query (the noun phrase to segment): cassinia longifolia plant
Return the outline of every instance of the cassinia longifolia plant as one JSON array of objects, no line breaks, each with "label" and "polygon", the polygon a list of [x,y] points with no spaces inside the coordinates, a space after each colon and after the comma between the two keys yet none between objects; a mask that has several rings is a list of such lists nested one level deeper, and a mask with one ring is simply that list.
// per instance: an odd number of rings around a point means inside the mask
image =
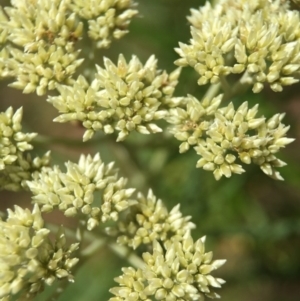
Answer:
[{"label": "cassinia longifolia plant", "polygon": [[[294,140],[285,136],[290,127],[283,124],[284,113],[265,117],[259,113],[259,105],[250,107],[242,95],[247,88],[258,94],[268,85],[274,92],[281,92],[285,86],[299,82],[300,58],[300,13],[292,9],[290,1],[268,0],[220,0],[192,10],[187,19],[191,26],[191,39],[186,43],[178,43],[176,69],[169,73],[160,69],[154,54],[144,63],[136,55],[126,59],[121,53],[115,63],[105,56],[102,64],[94,69],[85,64],[87,59],[79,48],[87,43],[95,48],[108,48],[113,41],[127,35],[129,24],[138,13],[137,4],[131,0],[11,0],[11,5],[0,9],[0,78],[11,79],[10,87],[21,90],[25,93],[48,94],[47,101],[57,109],[58,114],[54,122],[79,122],[85,129],[83,141],[91,139],[96,132],[101,131],[108,135],[115,133],[120,144],[134,131],[146,135],[166,131],[180,141],[179,152],[183,153],[192,148],[199,156],[196,167],[212,172],[216,180],[245,172],[243,164],[257,164],[266,175],[276,180],[283,180],[277,169],[286,164],[276,156],[279,151]],[[96,228],[109,221],[102,235],[116,250],[131,249],[135,250],[143,245],[142,259],[132,252],[128,259],[133,266],[122,268],[122,274],[116,278],[116,286],[110,289],[112,301],[164,300],[169,301],[203,300],[207,297],[218,298],[217,290],[225,281],[210,274],[223,265],[226,260],[213,260],[212,252],[205,251],[205,237],[193,240],[191,230],[195,228],[190,216],[183,216],[178,205],[169,211],[151,190],[145,195],[127,186],[127,179],[119,176],[114,164],[103,162],[99,154],[81,155],[78,162],[66,162],[64,168],[50,163],[50,151],[39,157],[31,155],[32,143],[37,134],[22,132],[22,107],[14,111],[11,107],[0,114],[0,189],[13,191],[26,190],[32,194],[33,210],[16,206],[0,219],[0,300],[31,300],[46,287],[57,281],[66,283],[74,281],[74,270],[81,259],[82,236],[84,232],[99,234]],[[192,95],[173,96],[182,68],[190,66],[198,73],[198,85],[207,85],[207,92],[201,100]],[[78,217],[78,235],[69,238],[64,228],[47,227],[41,214],[60,209],[67,217]],[[229,101],[238,96],[238,106]],[[231,77],[235,77],[234,86],[229,83]]]}]

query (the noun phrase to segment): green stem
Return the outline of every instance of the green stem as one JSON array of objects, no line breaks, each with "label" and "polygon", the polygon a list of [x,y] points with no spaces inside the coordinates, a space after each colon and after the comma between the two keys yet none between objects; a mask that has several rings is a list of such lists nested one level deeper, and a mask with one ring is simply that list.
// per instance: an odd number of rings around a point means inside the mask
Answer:
[{"label": "green stem", "polygon": [[[108,246],[109,249],[113,251],[116,255],[126,260],[130,263],[137,268],[141,268],[144,264],[143,260],[138,256],[129,248],[125,246],[119,245],[117,243],[109,241],[107,237],[103,236],[98,236],[91,232],[85,230],[85,236],[84,236],[87,241],[91,242],[91,244],[79,253],[84,257],[87,257],[95,253],[95,251],[104,246]],[[76,231],[70,229],[64,228],[65,234],[69,237],[75,239],[77,238]],[[47,223],[46,227],[52,232],[58,231],[60,227],[58,225]]]},{"label": "green stem", "polygon": [[102,239],[98,238],[98,239],[94,241],[84,249],[81,251],[81,255],[85,257],[89,257],[93,254],[99,249],[103,247],[107,242],[106,239]]},{"label": "green stem", "polygon": [[133,266],[137,268],[143,269],[145,265],[144,261],[138,256],[134,253],[128,248],[124,246],[119,245],[116,243],[109,243],[108,246],[114,253],[120,257],[125,259]]},{"label": "green stem", "polygon": [[217,95],[218,94],[221,87],[221,84],[219,83],[215,84],[211,84],[210,86],[203,97],[201,101],[206,98],[211,99]]},{"label": "green stem", "polygon": [[118,161],[118,166],[120,166],[121,170],[125,172],[127,177],[131,180],[132,186],[136,187],[139,191],[143,191],[147,190],[147,181],[145,176],[143,172],[139,168],[139,164],[134,154],[135,150],[134,149],[130,149],[123,144],[124,143],[119,143],[111,140],[109,143],[109,148]]}]

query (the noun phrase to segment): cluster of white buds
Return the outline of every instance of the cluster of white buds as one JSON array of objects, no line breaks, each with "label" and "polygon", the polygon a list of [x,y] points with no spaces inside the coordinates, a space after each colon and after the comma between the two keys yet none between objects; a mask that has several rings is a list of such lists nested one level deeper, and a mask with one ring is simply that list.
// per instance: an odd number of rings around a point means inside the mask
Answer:
[{"label": "cluster of white buds", "polygon": [[30,143],[33,138],[38,134],[34,133],[24,133],[20,130],[22,130],[22,125],[21,125],[23,110],[24,109],[20,108],[14,113],[13,108],[9,107],[5,112],[0,112],[0,170],[5,169],[6,165],[10,165],[18,159],[18,155],[33,148]]},{"label": "cluster of white buds", "polygon": [[112,39],[119,39],[129,32],[127,28],[131,20],[138,12],[134,7],[137,5],[131,0],[73,0],[70,6],[73,11],[77,13],[80,17],[88,22],[88,36],[97,42],[97,48],[106,48],[110,46]]},{"label": "cluster of white buds", "polygon": [[6,63],[9,58],[9,53],[7,49],[4,47],[3,49],[0,45],[0,78],[1,79],[8,77],[12,77],[13,76],[13,72],[7,68],[7,67]]},{"label": "cluster of white buds", "polygon": [[87,130],[84,135],[84,142],[93,136],[95,131],[102,130],[107,134],[111,134],[116,130],[119,132],[117,141],[123,141],[130,132],[135,130],[140,133],[147,134],[160,132],[163,130],[154,123],[156,120],[161,119],[167,115],[167,109],[172,101],[172,96],[180,74],[180,67],[168,75],[165,71],[161,71],[157,70],[157,61],[154,56],[151,56],[144,65],[134,55],[128,64],[123,56],[120,54],[117,65],[107,58],[104,59],[105,68],[97,67],[98,71],[96,77],[90,85],[83,76],[79,77],[73,86],[62,85],[58,86],[60,96],[50,96],[48,100],[62,114],[54,120],[58,122],[65,122],[75,120],[79,120]]},{"label": "cluster of white buds", "polygon": [[182,241],[170,241],[163,246],[155,240],[153,243],[153,253],[144,253],[143,258],[145,265],[143,269],[123,268],[122,270],[124,274],[114,279],[119,283],[119,287],[114,287],[109,291],[116,296],[111,298],[108,301],[142,300],[147,301],[153,300],[172,301],[177,301],[194,300],[203,301],[206,296],[212,298],[217,298],[220,296],[211,289],[214,288],[220,288],[225,281],[223,279],[213,277],[210,273],[223,265],[226,260],[212,260],[212,252],[205,252],[205,236],[195,242],[188,232]]},{"label": "cluster of white buds", "polygon": [[169,212],[161,200],[156,198],[151,189],[146,197],[139,192],[137,199],[137,204],[129,208],[130,212],[126,216],[124,221],[119,221],[117,228],[118,237],[116,241],[120,244],[125,244],[135,249],[141,244],[149,244],[156,240],[165,242],[169,240],[176,240],[181,241],[185,233],[189,232],[196,227],[191,221],[190,223],[191,216],[183,217],[180,211],[180,204],[176,206]]},{"label": "cluster of white buds", "polygon": [[180,152],[183,153],[193,146],[201,158],[197,163],[197,167],[201,167],[206,170],[213,171],[215,177],[218,181],[222,176],[229,177],[234,173],[239,174],[245,171],[242,166],[235,163],[238,157],[242,163],[249,164],[252,162],[259,165],[263,172],[274,179],[283,180],[279,173],[275,168],[285,166],[284,162],[278,159],[275,155],[280,149],[295,140],[284,136],[290,127],[281,123],[285,114],[276,114],[267,121],[265,117],[255,118],[258,111],[258,105],[249,109],[246,101],[235,110],[232,103],[225,107],[219,108],[222,97],[222,94],[210,100],[206,98],[200,102],[194,96],[189,96],[183,100],[184,106],[170,109],[170,115],[165,119],[170,123],[175,125],[170,130],[178,140],[183,141],[180,146]]},{"label": "cluster of white buds", "polygon": [[[46,167],[42,168],[41,172],[36,175],[33,180],[26,182],[33,195],[33,202],[40,205],[42,211],[48,212],[56,208],[64,212],[65,216],[79,216],[79,218],[84,218],[80,215],[88,216],[87,223],[88,230],[93,230],[100,222],[105,222],[109,220],[117,221],[119,212],[125,210],[136,202],[129,197],[133,194],[134,190],[125,188],[127,181],[125,178],[118,178],[117,172],[113,167],[113,163],[108,164],[104,164],[101,159],[98,153],[94,157],[81,155],[78,164],[71,162],[66,163],[67,172],[62,172],[58,165],[52,168]],[[94,194],[98,191],[102,193],[100,199],[94,199]]]},{"label": "cluster of white buds", "polygon": [[50,152],[48,152],[41,157],[37,157],[33,158],[27,151],[32,149],[33,147],[30,143],[33,138],[38,134],[34,133],[23,133],[21,123],[22,119],[23,109],[19,108],[14,114],[13,108],[9,107],[6,111],[0,113],[0,190],[7,190],[16,191],[24,189],[27,189],[26,181],[31,179],[32,175],[36,173],[44,166],[48,166],[50,159]]},{"label": "cluster of white buds", "polygon": [[222,94],[212,99],[206,98],[200,102],[194,97],[188,94],[188,97],[178,99],[178,106],[170,109],[167,117],[165,118],[167,122],[174,125],[170,129],[170,131],[178,141],[183,141],[180,145],[179,149],[181,154],[189,150],[190,146],[197,145],[202,137],[208,129],[220,104],[222,99]]},{"label": "cluster of white buds", "polygon": [[[9,30],[1,28],[1,24],[0,26],[0,79],[2,79],[8,77],[13,76],[12,71],[7,68],[6,63],[6,62],[9,57],[9,53],[5,45],[7,41],[8,31]],[[0,5],[0,23],[6,22],[8,21],[7,18],[2,9]]]},{"label": "cluster of white buds", "polygon": [[57,279],[66,279],[73,282],[73,277],[71,270],[78,260],[73,254],[78,248],[78,242],[67,246],[65,236],[62,228],[57,234],[55,242],[51,243],[49,239],[50,231],[44,227],[44,223],[38,206],[36,204],[32,211],[16,206],[14,210],[8,209],[8,216],[6,221],[0,220],[0,267],[1,271],[0,284],[0,299],[4,301],[13,300],[13,296],[19,296],[18,300],[29,299],[38,293],[42,291],[45,285],[51,285]]},{"label": "cluster of white buds", "polygon": [[4,8],[8,21],[0,23],[0,33],[5,32],[7,41],[4,51],[9,53],[9,57],[5,59],[2,57],[1,62],[9,72],[5,72],[2,75],[12,76],[17,80],[10,85],[18,89],[22,89],[24,93],[30,93],[36,91],[38,95],[44,95],[48,89],[55,89],[57,83],[69,83],[76,69],[81,63],[83,59],[77,59],[79,52],[75,48],[75,42],[82,36],[83,24],[76,21],[76,14],[69,10],[70,0],[36,0],[32,1],[14,0],[11,5]]},{"label": "cluster of white buds", "polygon": [[253,84],[253,92],[258,93],[263,89],[265,83],[269,84],[272,90],[281,92],[283,86],[294,84],[299,81],[298,75],[300,68],[300,56],[299,52],[300,46],[300,12],[291,10],[288,2],[261,0],[263,1],[227,0],[220,0],[213,6],[208,2],[198,10],[192,9],[188,20],[192,25],[191,30],[192,38],[189,45],[180,43],[176,51],[182,57],[174,63],[180,66],[190,65],[199,73],[200,77],[198,81],[199,85],[219,82],[220,78],[232,73],[244,75],[240,78],[241,83]]},{"label": "cluster of white buds", "polygon": [[0,190],[7,190],[11,191],[28,190],[27,181],[31,179],[32,177],[36,177],[42,168],[49,165],[50,161],[50,150],[41,157],[36,157],[32,158],[31,154],[27,153],[28,154],[23,154],[19,153],[17,156],[17,160],[10,164],[5,166],[6,169],[0,170]]}]

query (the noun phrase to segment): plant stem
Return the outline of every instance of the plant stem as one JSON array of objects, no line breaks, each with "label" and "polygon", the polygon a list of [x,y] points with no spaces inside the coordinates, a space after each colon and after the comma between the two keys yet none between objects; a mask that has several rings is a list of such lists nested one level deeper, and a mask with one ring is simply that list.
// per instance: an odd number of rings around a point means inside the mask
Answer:
[{"label": "plant stem", "polygon": [[139,165],[135,156],[133,152],[136,150],[132,149],[128,149],[124,144],[116,142],[111,140],[109,144],[110,149],[111,151],[117,159],[118,161],[118,165],[122,168],[120,169],[126,173],[126,177],[130,178],[132,185],[138,189],[138,190],[143,191],[147,190],[147,181],[145,176],[143,172],[139,169]]},{"label": "plant stem", "polygon": [[[97,250],[103,246],[108,246],[108,248],[112,250],[115,254],[124,259],[125,259],[135,267],[142,267],[143,263],[142,259],[138,256],[129,248],[110,241],[103,235],[101,238],[99,231],[99,237],[92,232],[86,231],[84,236],[87,241],[91,242],[91,244],[83,250],[82,250],[80,254],[85,257],[89,256]],[[65,234],[69,237],[76,238],[76,232],[70,229],[64,228]],[[55,232],[59,230],[59,226],[51,223],[47,223],[47,228],[51,231]]]},{"label": "plant stem", "polygon": [[134,253],[128,248],[124,246],[119,245],[116,243],[109,243],[108,246],[114,253],[120,257],[125,259],[132,265],[137,268],[139,268],[143,269],[143,268],[145,265],[144,261],[138,256]]},{"label": "plant stem", "polygon": [[106,239],[104,239],[98,238],[98,239],[94,241],[83,250],[82,250],[80,254],[85,257],[88,257],[95,253],[95,252],[106,244]]},{"label": "plant stem", "polygon": [[210,86],[203,97],[201,101],[206,98],[211,99],[217,95],[221,87],[221,84],[219,83],[215,84],[211,84]]}]

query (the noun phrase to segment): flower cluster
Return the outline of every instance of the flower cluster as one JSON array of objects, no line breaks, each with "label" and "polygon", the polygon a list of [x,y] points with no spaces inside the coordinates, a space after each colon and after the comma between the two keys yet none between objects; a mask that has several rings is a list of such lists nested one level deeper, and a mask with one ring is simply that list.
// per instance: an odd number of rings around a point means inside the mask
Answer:
[{"label": "flower cluster", "polygon": [[48,166],[50,159],[50,151],[41,157],[37,157],[33,158],[27,151],[32,149],[33,147],[30,142],[38,134],[34,133],[23,133],[21,123],[22,119],[23,109],[19,108],[14,114],[13,108],[9,107],[5,112],[0,113],[0,190],[8,190],[15,191],[23,189],[27,189],[26,180],[30,180],[33,174],[39,171],[44,166]]},{"label": "flower cluster", "polygon": [[33,148],[30,143],[33,138],[38,134],[34,133],[24,133],[20,130],[22,130],[22,125],[21,125],[23,110],[24,109],[20,108],[14,113],[13,108],[9,107],[5,112],[0,112],[0,170],[5,169],[6,165],[10,165],[18,159],[18,155]]},{"label": "flower cluster", "polygon": [[180,146],[180,152],[186,152],[192,145],[201,158],[197,163],[197,167],[201,167],[206,170],[213,171],[215,177],[218,181],[222,176],[229,177],[234,173],[241,174],[244,170],[241,165],[235,163],[238,157],[242,163],[249,164],[252,162],[259,165],[263,172],[274,179],[283,180],[279,173],[275,168],[285,166],[284,162],[278,159],[275,155],[280,149],[295,140],[284,136],[290,127],[281,123],[285,114],[277,114],[267,120],[265,117],[256,118],[258,108],[258,104],[249,110],[247,101],[235,109],[232,103],[225,107],[219,108],[222,94],[210,100],[206,98],[200,102],[194,96],[189,96],[183,100],[184,106],[170,109],[170,115],[165,119],[170,123],[175,125],[170,130],[178,140],[183,141]]},{"label": "flower cluster", "polygon": [[83,23],[76,22],[76,15],[68,9],[71,0],[40,0],[30,1],[16,0],[12,2],[12,7],[5,7],[4,10],[8,17],[7,22],[2,22],[0,26],[2,32],[7,32],[7,42],[6,49],[9,53],[9,58],[4,60],[5,66],[16,79],[17,80],[10,85],[15,88],[22,89],[24,93],[30,93],[36,91],[38,95],[45,94],[48,89],[54,89],[57,83],[68,83],[72,75],[83,60],[77,59],[79,52],[75,48],[75,43],[82,35]]},{"label": "flower cluster", "polygon": [[70,6],[72,10],[78,14],[83,19],[88,21],[88,33],[89,37],[97,42],[97,48],[108,48],[112,39],[119,39],[124,36],[128,32],[127,28],[131,20],[138,12],[135,8],[135,3],[131,0],[73,0]]},{"label": "flower cluster", "polygon": [[153,244],[153,254],[147,252],[142,255],[146,266],[142,269],[124,268],[122,270],[124,274],[114,279],[119,283],[119,287],[114,287],[109,291],[116,296],[109,299],[111,301],[138,300],[150,301],[153,297],[157,300],[170,301],[199,300],[203,301],[205,296],[216,298],[220,296],[210,288],[219,288],[225,282],[223,279],[213,277],[210,273],[223,265],[226,260],[212,260],[212,252],[206,252],[204,247],[205,237],[201,238],[194,242],[190,234],[186,234],[182,242],[176,240],[172,242],[170,241],[162,247],[156,240]]},{"label": "flower cluster", "polygon": [[273,91],[282,91],[283,86],[294,84],[299,81],[297,75],[300,69],[300,12],[289,9],[289,2],[263,0],[259,1],[252,1],[240,0],[236,1],[228,0],[220,0],[213,6],[208,2],[198,10],[192,9],[188,20],[192,24],[191,31],[192,38],[189,45],[180,43],[176,51],[182,57],[175,62],[179,66],[191,65],[200,76],[197,84],[217,83],[221,78],[231,73],[244,74],[240,79],[242,83],[253,85],[253,90],[256,94],[263,89],[264,83],[268,83]]},{"label": "flower cluster", "polygon": [[[11,70],[8,69],[6,65],[6,62],[9,57],[9,53],[5,45],[7,41],[8,31],[7,29],[3,29],[0,25],[0,79],[12,76]],[[3,11],[2,7],[0,5],[0,24],[2,23],[6,22],[8,21],[6,16]]]},{"label": "flower cluster", "polygon": [[139,13],[134,9],[135,3],[130,0],[101,0],[96,1],[88,0],[47,0],[23,1],[12,1],[11,5],[4,8],[5,13],[0,8],[0,45],[2,45],[0,53],[0,77],[12,77],[16,79],[10,86],[21,90],[25,93],[35,92],[39,95],[43,95],[49,90],[55,89],[58,83],[70,85],[74,82],[72,77],[78,67],[84,59],[78,59],[79,52],[76,48],[76,42],[84,36],[83,27],[87,20],[89,38],[97,41],[97,47],[101,48],[110,46],[112,38],[119,39],[128,32],[127,28],[132,17]]},{"label": "flower cluster", "polygon": [[151,243],[155,240],[163,241],[164,242],[170,240],[182,240],[185,233],[190,232],[195,226],[191,221],[190,223],[191,216],[183,217],[179,209],[180,208],[179,204],[176,206],[169,212],[161,200],[156,198],[150,189],[146,198],[142,193],[139,193],[137,199],[137,204],[129,208],[131,212],[127,214],[125,221],[120,221],[118,224],[118,237],[117,242],[121,244],[125,244],[135,249],[141,244],[147,244]]},{"label": "flower cluster", "polygon": [[[0,79],[2,79],[8,77],[12,77],[13,75],[12,71],[7,68],[6,63],[9,57],[9,53],[7,49],[4,47],[3,49],[0,44],[0,47]],[[1,40],[1,36],[0,38]]]},{"label": "flower cluster", "polygon": [[50,150],[41,157],[36,157],[32,158],[31,154],[18,154],[16,160],[11,164],[5,166],[6,169],[0,170],[0,190],[18,191],[24,189],[28,190],[27,181],[37,176],[37,175],[43,167],[48,166],[50,162]]},{"label": "flower cluster", "polygon": [[[7,42],[8,30],[6,29],[2,29],[4,28],[0,27],[0,44],[1,46],[5,44]],[[1,6],[0,7],[0,22],[3,23],[8,21],[8,20]]]},{"label": "flower cluster", "polygon": [[49,97],[48,101],[62,114],[54,120],[58,122],[65,122],[75,120],[79,120],[87,130],[84,135],[84,141],[90,139],[96,130],[102,130],[107,134],[112,134],[115,130],[119,131],[117,141],[123,141],[130,132],[135,130],[143,134],[157,133],[163,131],[154,122],[159,119],[162,119],[167,113],[166,108],[172,105],[172,97],[181,69],[177,69],[168,75],[164,70],[164,72],[157,70],[157,61],[154,56],[151,56],[144,65],[134,55],[128,64],[123,56],[120,54],[117,65],[107,58],[104,59],[105,68],[97,67],[98,71],[96,77],[90,85],[83,76],[79,77],[73,86],[61,85],[57,87],[61,95]]},{"label": "flower cluster", "polygon": [[51,285],[55,280],[64,278],[73,282],[73,277],[71,270],[78,260],[73,254],[78,248],[77,242],[67,247],[65,236],[62,230],[57,233],[57,237],[55,243],[51,243],[49,239],[50,231],[44,227],[44,223],[38,206],[36,204],[32,211],[15,206],[15,211],[8,209],[8,216],[6,221],[0,220],[0,266],[1,270],[0,285],[0,299],[7,301],[14,295],[18,295],[26,298],[32,298],[34,295],[43,290],[44,285]]},{"label": "flower cluster", "polygon": [[[127,180],[124,178],[118,178],[117,172],[113,167],[113,163],[108,164],[104,164],[101,159],[98,153],[94,157],[81,155],[78,164],[71,162],[66,163],[67,172],[62,172],[58,166],[54,166],[53,168],[45,167],[32,180],[27,182],[28,187],[33,194],[33,202],[40,205],[42,210],[48,212],[56,208],[64,212],[65,216],[74,216],[81,214],[88,216],[87,227],[90,231],[97,226],[100,221],[104,222],[111,219],[115,221],[118,219],[118,213],[135,204],[134,200],[129,199],[135,189],[126,189],[125,187]],[[101,198],[98,200],[94,200],[94,194],[97,190],[101,192]]]}]

